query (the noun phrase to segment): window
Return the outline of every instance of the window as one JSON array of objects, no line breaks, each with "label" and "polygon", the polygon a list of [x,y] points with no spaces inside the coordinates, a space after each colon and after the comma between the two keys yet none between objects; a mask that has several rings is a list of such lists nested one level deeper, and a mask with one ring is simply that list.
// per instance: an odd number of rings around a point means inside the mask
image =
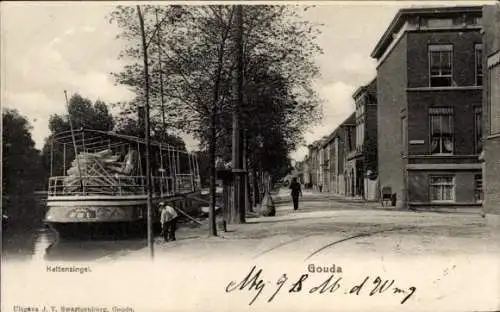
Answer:
[{"label": "window", "polygon": [[455,185],[453,176],[430,176],[430,197],[431,201],[436,202],[453,202],[455,199]]},{"label": "window", "polygon": [[429,82],[431,87],[435,87],[452,86],[452,67],[453,45],[429,45],[429,70],[430,80]]},{"label": "window", "polygon": [[453,141],[453,112],[452,108],[432,108],[429,110],[430,126],[430,134],[431,142],[430,146],[431,154],[452,154],[454,142]]},{"label": "window", "polygon": [[482,85],[483,77],[483,67],[482,46],[481,44],[476,44],[475,47],[475,58],[476,78],[476,85],[478,86]]},{"label": "window", "polygon": [[477,203],[481,203],[483,199],[483,187],[482,176],[481,174],[478,174],[474,175],[474,188],[475,202]]},{"label": "window", "polygon": [[482,108],[477,106],[474,110],[474,124],[475,132],[474,130],[475,142],[475,152],[478,154],[482,152]]}]

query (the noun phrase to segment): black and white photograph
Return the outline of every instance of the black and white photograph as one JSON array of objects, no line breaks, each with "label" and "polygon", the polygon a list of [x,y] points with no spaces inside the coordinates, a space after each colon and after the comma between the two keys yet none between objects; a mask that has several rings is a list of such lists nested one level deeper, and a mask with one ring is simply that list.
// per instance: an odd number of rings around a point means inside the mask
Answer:
[{"label": "black and white photograph", "polygon": [[17,312],[320,311],[500,311],[500,1],[354,1],[5,1],[0,4],[2,143],[1,311]]}]

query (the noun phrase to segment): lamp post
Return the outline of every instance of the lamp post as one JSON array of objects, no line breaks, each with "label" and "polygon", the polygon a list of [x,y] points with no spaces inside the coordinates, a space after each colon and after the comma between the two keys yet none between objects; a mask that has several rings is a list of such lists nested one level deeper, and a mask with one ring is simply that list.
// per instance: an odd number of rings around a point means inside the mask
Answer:
[{"label": "lamp post", "polygon": [[240,125],[241,113],[241,109],[243,101],[243,9],[242,5],[235,5],[235,15],[233,36],[236,46],[234,53],[234,62],[236,66],[232,73],[232,80],[233,88],[232,92],[233,108],[232,150],[233,192],[233,205],[232,209],[234,213],[231,216],[231,220],[227,220],[232,223],[245,223],[245,194],[243,176],[244,172],[242,152],[243,146],[242,133]]}]

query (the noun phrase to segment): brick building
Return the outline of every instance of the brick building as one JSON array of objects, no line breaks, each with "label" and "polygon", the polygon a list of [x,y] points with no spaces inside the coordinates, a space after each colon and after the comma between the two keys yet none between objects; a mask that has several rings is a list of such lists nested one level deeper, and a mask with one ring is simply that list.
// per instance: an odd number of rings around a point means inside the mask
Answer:
[{"label": "brick building", "polygon": [[352,190],[355,196],[370,200],[375,200],[377,195],[376,186],[376,182],[372,179],[377,171],[377,108],[376,87],[377,89],[376,78],[367,85],[359,88],[354,92],[353,97],[356,109],[355,114],[355,149],[350,151],[347,155],[347,160],[352,166],[352,171],[353,177],[351,182],[354,183]]},{"label": "brick building", "polygon": [[335,129],[331,134],[324,139],[323,148],[328,155],[327,157],[328,161],[325,167],[325,178],[327,183],[325,189],[329,192],[336,194],[343,194],[344,192],[343,174],[344,166],[344,157],[343,132],[340,127]]},{"label": "brick building", "polygon": [[356,113],[354,112],[339,126],[342,130],[343,155],[344,169],[343,175],[344,181],[344,189],[343,194],[347,196],[352,197],[356,196],[356,161],[353,157],[349,158],[349,155],[353,155],[356,150]]},{"label": "brick building", "polygon": [[403,9],[399,11],[370,55],[377,60],[378,136],[378,163],[379,183],[381,187],[389,186],[396,195],[398,206],[407,207],[443,206],[479,206],[482,176],[478,157],[481,151],[482,67],[481,57],[482,51],[481,24],[482,6],[419,8]]},{"label": "brick building", "polygon": [[485,199],[483,204],[483,208],[488,222],[498,226],[500,225],[500,183],[499,179],[500,173],[500,4],[483,7],[483,38],[484,62],[486,72],[484,76],[483,110],[484,112],[484,155]]}]

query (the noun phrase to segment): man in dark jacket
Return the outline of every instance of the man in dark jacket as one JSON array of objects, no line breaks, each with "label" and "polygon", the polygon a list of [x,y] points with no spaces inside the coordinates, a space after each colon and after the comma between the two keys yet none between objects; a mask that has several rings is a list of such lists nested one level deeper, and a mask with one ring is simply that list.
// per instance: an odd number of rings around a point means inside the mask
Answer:
[{"label": "man in dark jacket", "polygon": [[299,195],[302,196],[301,185],[297,182],[297,178],[293,177],[292,181],[289,188],[291,189],[291,194],[293,202],[294,210],[297,210],[298,208],[299,199]]}]

